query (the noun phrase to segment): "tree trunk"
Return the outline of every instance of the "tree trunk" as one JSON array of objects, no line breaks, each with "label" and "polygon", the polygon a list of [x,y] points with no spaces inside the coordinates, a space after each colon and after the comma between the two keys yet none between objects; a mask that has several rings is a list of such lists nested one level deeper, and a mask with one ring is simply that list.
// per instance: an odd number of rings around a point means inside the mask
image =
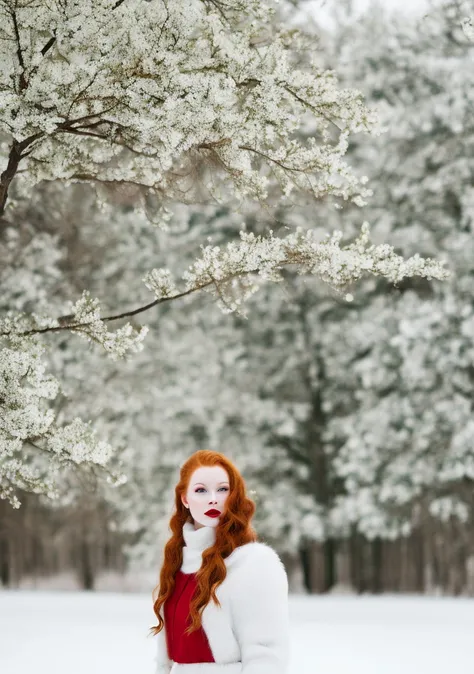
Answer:
[{"label": "tree trunk", "polygon": [[337,580],[336,555],[337,549],[337,542],[333,539],[327,539],[323,544],[324,572],[324,591],[327,592],[336,584]]},{"label": "tree trunk", "polygon": [[80,544],[79,565],[79,570],[81,586],[84,590],[94,590],[95,578],[92,564],[90,547],[87,540],[83,539]]},{"label": "tree trunk", "polygon": [[370,543],[371,553],[371,591],[376,594],[381,593],[383,589],[382,572],[383,557],[382,554],[382,542],[380,538],[376,538]]},{"label": "tree trunk", "polygon": [[2,536],[0,539],[0,580],[4,588],[5,587],[9,587],[11,582],[11,573],[9,553],[9,544],[8,540],[6,536]]}]

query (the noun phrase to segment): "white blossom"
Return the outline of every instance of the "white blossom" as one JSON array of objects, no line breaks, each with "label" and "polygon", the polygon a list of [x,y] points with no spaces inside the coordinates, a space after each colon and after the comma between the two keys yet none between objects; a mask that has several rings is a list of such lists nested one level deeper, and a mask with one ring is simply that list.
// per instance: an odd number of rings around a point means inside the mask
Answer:
[{"label": "white blossom", "polygon": [[[137,184],[160,195],[161,200],[189,191],[188,171],[205,161],[200,183],[210,195],[215,193],[216,174],[240,193],[264,199],[270,172],[276,177],[284,193],[310,187],[316,197],[330,192],[345,199],[368,194],[342,159],[347,147],[346,133],[369,129],[375,125],[375,114],[364,106],[359,92],[339,89],[334,74],[310,64],[303,70],[291,65],[291,51],[272,27],[270,11],[252,0],[242,0],[229,6],[198,0],[149,1],[82,0],[77,2],[31,3],[27,0],[1,0],[0,15],[4,37],[0,43],[0,126],[8,136],[11,177],[21,167],[21,180],[31,185],[42,180],[86,180],[107,184]],[[315,118],[315,134],[305,146],[293,136],[305,114]],[[340,126],[340,142],[332,143],[327,133],[329,125]],[[255,38],[264,32],[269,36],[266,42]],[[6,193],[9,178],[4,176],[2,187]]]},{"label": "white blossom", "polygon": [[166,269],[154,269],[146,275],[143,280],[148,289],[155,293],[155,294],[158,299],[171,297],[177,294],[178,290],[174,281],[172,278],[170,270]]},{"label": "white blossom", "polygon": [[474,26],[471,18],[470,17],[466,17],[462,19],[461,24],[464,33],[468,39],[472,42],[474,42]]},{"label": "white blossom", "polygon": [[129,323],[111,333],[100,317],[100,308],[98,298],[91,298],[89,291],[84,291],[82,297],[74,304],[71,330],[78,333],[88,341],[93,341],[101,345],[113,359],[122,358],[129,353],[135,353],[143,348],[143,343],[148,331],[148,327],[142,326],[138,331]]},{"label": "white blossom", "polygon": [[60,385],[53,376],[46,374],[46,363],[44,359],[44,350],[38,343],[31,340],[11,338],[10,343],[0,349],[0,398],[2,411],[0,425],[0,498],[7,498],[14,507],[21,505],[16,492],[20,489],[45,494],[53,498],[56,494],[55,481],[61,468],[67,465],[74,465],[86,463],[105,467],[112,453],[112,447],[96,438],[96,432],[77,418],[72,423],[61,427],[56,424],[54,412],[44,403],[57,397]]},{"label": "white blossom", "polygon": [[[401,285],[401,292],[383,296],[382,289],[371,280],[361,286],[350,311],[340,323],[325,325],[322,350],[330,384],[325,390],[332,415],[325,429],[325,440],[333,458],[331,466],[343,480],[345,493],[339,495],[333,521],[344,531],[349,512],[358,531],[370,536],[402,536],[430,519],[472,521],[472,478],[474,467],[474,431],[472,420],[473,313],[471,304],[473,267],[471,174],[474,168],[471,149],[474,133],[472,121],[473,60],[472,47],[461,32],[461,12],[472,13],[473,2],[460,3],[441,2],[420,22],[369,12],[356,23],[341,26],[333,44],[339,54],[334,58],[343,81],[364,88],[368,98],[378,99],[381,122],[389,131],[375,140],[371,149],[357,148],[351,157],[368,175],[375,194],[366,211],[374,239],[391,242],[402,255],[441,255],[452,272],[446,283],[428,286],[414,282]],[[353,232],[350,211],[330,220]],[[343,333],[343,348],[336,340]],[[464,33],[468,36],[468,25],[463,22]]]},{"label": "white blossom", "polygon": [[[227,4],[197,0],[125,0],[91,0],[32,3],[27,0],[0,0],[0,212],[8,219],[13,243],[0,253],[7,265],[0,272],[6,298],[0,323],[0,386],[9,393],[1,399],[0,471],[2,495],[17,505],[16,490],[27,489],[53,496],[61,469],[73,465],[107,470],[112,456],[110,444],[98,437],[114,437],[113,447],[128,447],[141,424],[160,446],[190,448],[189,425],[209,426],[209,436],[217,446],[224,441],[239,401],[255,415],[247,439],[254,440],[269,411],[280,429],[290,429],[299,405],[281,408],[275,400],[265,405],[256,393],[238,396],[217,379],[224,369],[221,362],[238,360],[239,344],[226,355],[217,351],[205,374],[225,411],[217,410],[211,395],[204,396],[197,372],[209,355],[209,336],[199,335],[198,318],[186,315],[186,325],[166,320],[158,350],[164,349],[151,379],[142,344],[149,328],[130,322],[114,330],[111,326],[144,308],[205,291],[211,294],[226,313],[245,313],[245,303],[268,282],[281,282],[285,268],[322,280],[330,289],[343,294],[364,277],[382,277],[396,284],[409,277],[447,279],[443,263],[413,254],[402,258],[389,243],[371,244],[367,225],[351,244],[343,245],[340,231],[322,238],[320,231],[308,231],[313,213],[303,228],[283,236],[236,231],[199,251],[201,227],[191,227],[182,256],[164,249],[156,262],[156,230],[145,231],[139,212],[128,216],[113,207],[114,199],[140,205],[152,220],[168,219],[170,233],[180,220],[169,216],[176,203],[215,201],[235,210],[235,201],[249,199],[287,204],[305,195],[362,205],[372,192],[344,160],[351,133],[377,130],[377,116],[358,91],[339,86],[335,73],[306,58],[295,68],[299,38],[290,44],[269,9],[258,0],[239,0]],[[85,232],[82,246],[103,251],[91,276],[101,292],[83,290],[90,280],[68,270],[59,238],[37,232],[52,220],[62,233],[61,210],[85,217],[74,222],[78,232]],[[32,198],[32,211],[41,214],[19,268],[13,273],[15,254],[22,250],[20,237],[15,240],[15,217],[26,198]],[[60,181],[76,189],[83,183],[97,186],[103,212],[82,203],[71,205],[55,191]],[[326,530],[322,510],[309,496],[292,513],[304,515],[296,539],[313,528],[322,539]],[[119,379],[115,363],[99,363],[90,342],[96,343],[125,369],[120,394],[104,384],[102,372]],[[175,366],[173,358],[187,368],[189,403],[168,374]],[[76,397],[63,418],[57,399],[74,387],[88,395]],[[109,253],[109,242],[101,227],[107,210],[119,247]],[[133,285],[133,260],[154,300],[141,299],[146,291]],[[59,348],[58,341],[70,331],[88,343]],[[185,416],[178,439],[173,438],[166,421]],[[114,296],[121,306],[109,316],[101,307]],[[463,110],[459,107],[448,123],[459,126]],[[162,329],[161,320],[148,313],[147,320]],[[124,356],[134,353],[137,360],[129,366]],[[85,361],[96,365],[87,378]],[[51,353],[42,349],[49,337],[52,341]],[[190,334],[189,341],[179,342],[185,328]],[[141,467],[147,472],[150,463],[143,455]],[[404,194],[406,182],[394,187]],[[310,124],[311,134],[299,133]]]}]

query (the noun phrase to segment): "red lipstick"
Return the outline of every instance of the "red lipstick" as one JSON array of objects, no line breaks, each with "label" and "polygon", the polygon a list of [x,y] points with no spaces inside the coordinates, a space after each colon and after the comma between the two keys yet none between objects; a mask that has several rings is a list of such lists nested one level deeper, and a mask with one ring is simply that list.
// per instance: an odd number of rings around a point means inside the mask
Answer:
[{"label": "red lipstick", "polygon": [[220,511],[219,511],[215,509],[211,509],[206,512],[205,513],[206,516],[213,517],[213,518],[217,517],[221,514]]}]

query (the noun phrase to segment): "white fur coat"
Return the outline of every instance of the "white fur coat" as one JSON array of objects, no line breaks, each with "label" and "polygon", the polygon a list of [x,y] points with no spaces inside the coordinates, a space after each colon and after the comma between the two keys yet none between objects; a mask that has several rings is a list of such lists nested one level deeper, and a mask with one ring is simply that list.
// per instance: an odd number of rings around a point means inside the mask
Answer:
[{"label": "white fur coat", "polygon": [[[169,660],[167,651],[165,629],[157,635],[158,645],[156,674],[248,674],[286,674],[289,654],[288,582],[284,567],[275,551],[265,544],[257,542],[238,547],[225,561],[227,568],[227,576],[216,592],[221,605],[220,609],[212,600],[203,610],[202,625],[208,639],[215,663],[178,664]],[[195,530],[191,523],[186,523],[182,530],[187,545],[183,548],[183,563],[181,570],[185,573],[192,573],[200,568],[202,561],[202,551],[214,543],[215,531],[211,526]]]}]

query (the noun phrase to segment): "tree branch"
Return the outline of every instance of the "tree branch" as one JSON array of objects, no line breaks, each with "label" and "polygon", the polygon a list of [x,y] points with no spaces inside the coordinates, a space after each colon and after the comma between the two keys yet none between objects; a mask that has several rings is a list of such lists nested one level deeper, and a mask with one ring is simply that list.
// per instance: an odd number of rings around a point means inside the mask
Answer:
[{"label": "tree branch", "polygon": [[9,187],[18,170],[19,164],[22,158],[25,156],[24,151],[29,145],[45,134],[41,132],[19,142],[14,140],[10,150],[7,167],[0,176],[0,217],[4,214],[6,204],[8,196]]},{"label": "tree branch", "polygon": [[310,108],[312,110],[317,114],[323,117],[327,121],[335,126],[338,130],[338,131],[342,133],[342,129],[330,118],[317,107],[313,105],[301,97],[288,86],[285,84],[284,89],[306,107]]},{"label": "tree branch", "polygon": [[[106,316],[101,319],[104,322],[111,322],[117,320],[134,316],[144,312],[160,304],[185,297],[212,285],[213,285],[219,290],[215,279],[211,276],[211,280],[202,284],[171,296],[159,298],[145,305],[132,310],[117,314]],[[19,336],[28,336],[34,334],[42,334],[50,332],[58,332],[66,330],[79,330],[87,327],[92,323],[88,322],[89,323],[65,324],[59,326],[27,330],[27,331],[13,333]],[[258,266],[257,268],[231,274],[225,278],[220,280],[222,284],[240,276],[245,276],[259,271]],[[57,318],[58,322],[70,320],[71,314]],[[4,332],[0,332],[0,336],[7,336],[12,333]],[[287,264],[292,264],[290,259]],[[217,293],[221,296],[220,292]]]},{"label": "tree branch", "polygon": [[288,166],[266,154],[261,151],[246,145],[238,145],[239,149],[246,150],[255,153],[273,163],[274,163],[286,171],[289,171],[302,173],[306,173],[305,169],[300,169]]},{"label": "tree branch", "polygon": [[[213,280],[207,283],[169,297],[159,298],[147,304],[136,309],[124,312],[120,314],[110,315],[102,318],[102,322],[109,322],[125,318],[131,317],[148,310],[158,305],[172,300],[176,300],[189,295],[213,284]],[[87,327],[91,323],[78,323],[76,324],[67,324],[58,326],[39,329],[34,329],[22,332],[15,333],[16,335],[27,336],[34,334],[41,334],[49,332],[58,332],[66,330],[78,330]],[[72,318],[70,315],[57,318],[58,322]],[[11,333],[3,332],[0,335],[5,336]]]},{"label": "tree branch", "polygon": [[24,91],[28,87],[28,82],[25,75],[25,67],[21,45],[20,37],[16,14],[14,8],[11,13],[14,28],[16,44],[17,44],[17,55],[20,66],[22,70],[19,77],[20,88],[20,92]]},{"label": "tree branch", "polygon": [[54,34],[41,50],[42,55],[45,56],[46,54],[51,48],[54,44],[56,40],[56,36]]}]

